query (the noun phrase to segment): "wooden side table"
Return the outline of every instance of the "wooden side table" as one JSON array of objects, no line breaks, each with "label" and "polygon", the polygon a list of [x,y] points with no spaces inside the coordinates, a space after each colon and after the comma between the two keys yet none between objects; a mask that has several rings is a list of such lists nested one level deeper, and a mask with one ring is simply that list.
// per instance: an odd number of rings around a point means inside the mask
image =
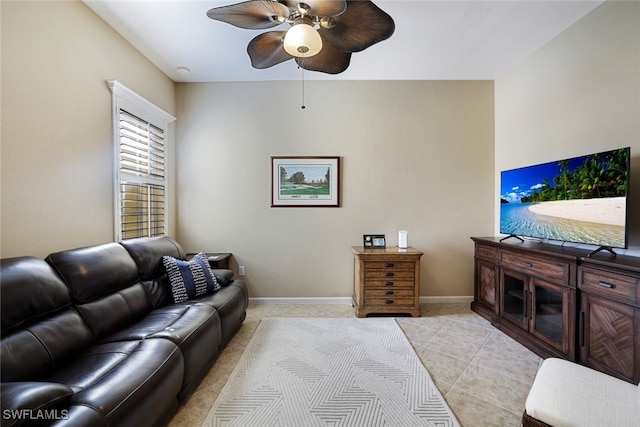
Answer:
[{"label": "wooden side table", "polygon": [[[205,253],[208,259],[210,267],[214,269],[229,269],[229,260],[232,254],[230,253]],[[191,259],[196,253],[187,253],[187,259]]]},{"label": "wooden side table", "polygon": [[420,316],[419,296],[420,284],[420,259],[423,253],[415,248],[400,249],[396,247],[380,249],[370,249],[359,246],[352,248],[354,256],[354,283],[353,304],[357,317],[365,317],[370,314],[407,314],[418,317]]}]

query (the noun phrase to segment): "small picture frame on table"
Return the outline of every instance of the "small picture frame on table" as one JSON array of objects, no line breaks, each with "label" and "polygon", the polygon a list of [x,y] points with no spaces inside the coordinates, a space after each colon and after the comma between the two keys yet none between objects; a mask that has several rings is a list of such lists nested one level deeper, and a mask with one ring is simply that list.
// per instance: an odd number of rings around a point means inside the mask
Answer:
[{"label": "small picture frame on table", "polygon": [[386,240],[384,234],[364,234],[363,237],[363,244],[364,248],[369,248],[373,249],[380,248],[386,248]]}]

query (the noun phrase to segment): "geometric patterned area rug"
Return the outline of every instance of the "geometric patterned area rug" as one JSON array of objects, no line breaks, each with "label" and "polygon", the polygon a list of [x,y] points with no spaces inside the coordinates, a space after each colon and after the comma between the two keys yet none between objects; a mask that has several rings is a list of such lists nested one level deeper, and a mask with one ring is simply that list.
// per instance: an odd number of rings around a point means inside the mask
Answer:
[{"label": "geometric patterned area rug", "polygon": [[261,322],[203,424],[203,427],[224,426],[260,427],[371,426],[459,426],[458,422],[398,324],[392,318],[265,318]]}]

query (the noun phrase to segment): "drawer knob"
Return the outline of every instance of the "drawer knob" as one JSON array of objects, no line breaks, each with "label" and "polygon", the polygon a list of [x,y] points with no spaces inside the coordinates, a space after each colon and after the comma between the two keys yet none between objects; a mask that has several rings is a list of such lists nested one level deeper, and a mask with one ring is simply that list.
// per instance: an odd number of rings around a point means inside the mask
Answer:
[{"label": "drawer knob", "polygon": [[388,286],[393,286],[394,284],[394,282],[392,281],[388,281],[383,285]]},{"label": "drawer knob", "polygon": [[529,262],[524,262],[523,264],[527,267],[531,268],[532,266],[533,268],[533,264]]},{"label": "drawer knob", "polygon": [[386,268],[390,268],[394,267],[394,263],[386,263],[385,266]]},{"label": "drawer knob", "polygon": [[385,304],[389,305],[394,303],[394,301],[392,300],[385,300]]},{"label": "drawer knob", "polygon": [[387,277],[393,277],[394,275],[394,273],[392,272],[386,272],[385,275]]},{"label": "drawer knob", "polygon": [[603,281],[599,281],[598,284],[603,287],[610,289],[615,289],[616,285],[614,284],[608,283]]},{"label": "drawer knob", "polygon": [[393,295],[394,293],[395,292],[391,290],[387,290],[386,292],[385,290],[385,295]]}]

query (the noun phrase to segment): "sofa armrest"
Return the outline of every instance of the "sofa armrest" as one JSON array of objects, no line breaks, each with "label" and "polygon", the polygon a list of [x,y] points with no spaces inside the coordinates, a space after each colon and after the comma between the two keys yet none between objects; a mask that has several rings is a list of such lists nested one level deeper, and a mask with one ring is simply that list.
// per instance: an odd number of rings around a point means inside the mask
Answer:
[{"label": "sofa armrest", "polygon": [[222,286],[224,286],[230,284],[233,280],[234,274],[232,270],[226,269],[211,269],[211,270],[215,276],[218,283]]},{"label": "sofa armrest", "polygon": [[[41,415],[39,411],[65,407],[74,393],[72,389],[64,384],[45,382],[30,381],[28,382],[3,382],[0,386],[0,396],[2,412],[2,426],[16,426],[28,423]],[[62,410],[55,414],[48,413],[48,416],[61,417],[65,417],[66,411]]]}]

